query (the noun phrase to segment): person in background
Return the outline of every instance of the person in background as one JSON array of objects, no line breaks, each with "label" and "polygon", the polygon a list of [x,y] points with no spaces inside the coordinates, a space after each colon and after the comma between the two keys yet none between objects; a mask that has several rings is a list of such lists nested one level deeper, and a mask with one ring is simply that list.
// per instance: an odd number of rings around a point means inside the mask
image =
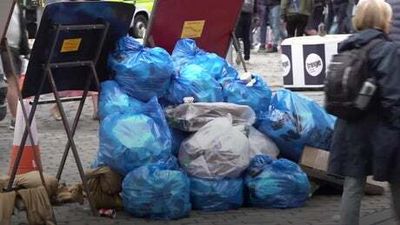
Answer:
[{"label": "person in background", "polygon": [[334,34],[344,34],[353,33],[354,31],[352,27],[352,23],[351,21],[352,17],[353,7],[357,4],[358,0],[331,0],[331,15],[331,24],[329,33]]},{"label": "person in background", "polygon": [[257,12],[257,8],[256,1],[254,0],[245,0],[243,4],[238,24],[236,28],[236,32],[235,32],[237,37],[242,39],[244,48],[244,60],[249,62],[250,58],[251,43],[250,40],[251,30],[252,18],[253,14]]},{"label": "person in background", "polygon": [[400,59],[397,45],[388,38],[392,14],[391,6],[383,0],[362,0],[358,3],[353,20],[353,26],[357,32],[341,43],[339,52],[361,47],[375,40],[382,41],[368,53],[368,70],[376,80],[377,91],[365,115],[354,121],[337,120],[335,126],[330,153],[328,173],[345,177],[344,186],[340,209],[341,225],[359,225],[360,207],[367,176],[372,174],[375,181],[389,181],[392,194],[393,206],[397,219],[400,219],[400,116]]},{"label": "person in background", "polygon": [[387,0],[386,2],[390,4],[393,10],[393,15],[391,29],[389,33],[389,37],[397,44],[400,46],[400,1],[398,0]]},{"label": "person in background", "polygon": [[258,14],[259,12],[261,22],[260,23],[260,45],[259,50],[260,52],[264,52],[266,51],[267,31],[268,22],[269,18],[268,13],[269,10],[268,9],[267,2],[270,0],[261,0],[259,1],[258,2]]},{"label": "person in background", "polygon": [[309,35],[317,35],[318,33],[318,26],[322,23],[324,23],[324,9],[326,5],[325,2],[325,0],[314,0],[314,5],[311,16],[309,18],[308,23],[306,27],[306,34]]},{"label": "person in background", "polygon": [[304,31],[308,22],[308,19],[312,12],[313,8],[313,0],[281,0],[281,15],[282,19],[286,22],[287,31],[288,33],[288,37],[302,36],[304,35]]},{"label": "person in background", "polygon": [[[5,74],[7,78],[8,83],[7,100],[9,109],[11,116],[10,129],[14,129],[15,123],[16,113],[18,101],[18,91],[19,87],[14,84],[18,83],[15,79],[19,77],[21,73],[22,62],[20,58],[21,55],[28,55],[30,51],[28,43],[28,39],[25,24],[22,13],[20,4],[17,2],[14,8],[6,35],[7,40],[12,54],[12,59],[9,58],[7,52],[3,49],[1,52],[1,58],[3,65],[3,69]],[[12,65],[14,65],[16,70],[14,75],[12,68]]]},{"label": "person in background", "polygon": [[266,51],[270,53],[279,51],[278,50],[278,46],[279,46],[281,41],[286,35],[284,29],[283,31],[283,27],[281,19],[281,1],[279,0],[267,0],[267,4],[269,19],[269,23],[271,27],[272,31],[272,46]]}]

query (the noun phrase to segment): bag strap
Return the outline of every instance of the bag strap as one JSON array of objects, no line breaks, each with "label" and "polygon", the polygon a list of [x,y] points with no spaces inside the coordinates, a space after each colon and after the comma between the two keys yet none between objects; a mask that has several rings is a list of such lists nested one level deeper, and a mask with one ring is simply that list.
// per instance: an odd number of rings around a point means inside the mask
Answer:
[{"label": "bag strap", "polygon": [[365,45],[360,48],[361,49],[366,53],[368,53],[375,47],[379,44],[385,42],[379,38],[376,38],[372,40],[367,44]]}]

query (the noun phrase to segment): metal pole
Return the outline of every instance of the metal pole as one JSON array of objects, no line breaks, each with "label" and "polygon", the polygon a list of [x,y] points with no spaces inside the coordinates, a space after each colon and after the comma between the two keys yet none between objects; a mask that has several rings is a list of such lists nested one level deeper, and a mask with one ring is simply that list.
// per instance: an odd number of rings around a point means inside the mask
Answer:
[{"label": "metal pole", "polygon": [[[93,76],[89,74],[87,79],[85,88],[76,114],[72,128],[72,137],[74,137],[80,118],[87,95],[91,84],[91,80]],[[63,156],[56,176],[57,180],[60,180],[62,175],[63,170],[68,156],[71,145],[71,142],[68,140],[67,144],[66,144]]]},{"label": "metal pole", "polygon": [[234,47],[242,64],[243,68],[245,72],[248,72],[245,62],[243,58],[241,49],[240,44],[237,38],[235,33],[233,31],[231,34],[233,42]]},{"label": "metal pole", "polygon": [[56,85],[52,72],[50,68],[48,68],[48,78],[50,82],[53,92],[55,98],[60,112],[65,130],[67,134],[68,139],[71,144],[72,151],[77,165],[78,169],[84,188],[85,192],[87,193],[89,202],[93,215],[97,215],[97,212],[95,208],[91,197],[90,196],[90,191],[87,184],[87,181],[79,155],[73,138],[73,135],[70,128],[64,109],[60,100],[60,99]]}]

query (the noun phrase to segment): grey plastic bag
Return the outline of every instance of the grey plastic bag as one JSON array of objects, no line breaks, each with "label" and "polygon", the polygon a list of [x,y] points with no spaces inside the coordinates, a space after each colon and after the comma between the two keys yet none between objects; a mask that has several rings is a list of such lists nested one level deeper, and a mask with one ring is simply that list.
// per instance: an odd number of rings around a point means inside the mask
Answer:
[{"label": "grey plastic bag", "polygon": [[184,131],[189,132],[193,132],[197,131],[209,122],[217,118],[224,117],[231,115],[233,125],[246,125],[250,126],[254,124],[256,119],[255,112],[249,107],[244,105],[240,105],[229,103],[219,103],[187,103],[179,105],[173,108],[166,108],[166,116],[170,125],[175,128]]},{"label": "grey plastic bag", "polygon": [[228,117],[229,118],[217,118],[208,123],[192,136],[184,141],[181,145],[179,156],[179,162],[186,172],[191,176],[209,179],[236,178],[239,177],[248,166],[250,162],[249,153],[249,148],[250,146],[248,138],[238,129],[232,125],[232,119]]},{"label": "grey plastic bag", "polygon": [[278,148],[271,138],[270,138],[259,131],[255,128],[250,126],[248,136],[250,144],[250,150],[249,155],[251,160],[253,158],[257,155],[266,155],[274,159],[276,159],[280,152]]}]

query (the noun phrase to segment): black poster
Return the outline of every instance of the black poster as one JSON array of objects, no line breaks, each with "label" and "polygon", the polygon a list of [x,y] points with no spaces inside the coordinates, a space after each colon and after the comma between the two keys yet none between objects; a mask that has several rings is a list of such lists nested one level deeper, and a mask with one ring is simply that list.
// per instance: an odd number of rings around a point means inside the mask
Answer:
[{"label": "black poster", "polygon": [[[63,2],[50,4],[46,6],[32,51],[22,91],[23,97],[28,97],[36,94],[40,85],[41,78],[45,75],[44,65],[48,62],[51,48],[55,38],[55,29],[56,25],[79,25],[102,24],[109,24],[109,28],[105,42],[98,62],[96,68],[100,81],[109,80],[109,75],[107,71],[107,60],[109,53],[113,50],[118,39],[127,35],[135,9],[134,5],[130,4],[115,2],[96,2],[92,1],[82,2]],[[95,32],[85,32],[81,34],[67,31],[60,34],[56,44],[56,52],[51,62],[66,62],[87,60],[93,58],[93,54],[98,46],[100,34]],[[70,67],[70,68],[53,70],[56,85],[59,91],[66,90],[83,90],[85,85],[88,72],[87,68]],[[52,92],[48,80],[43,87],[42,94]],[[97,91],[93,81],[90,90]]]},{"label": "black poster", "polygon": [[318,44],[314,45],[304,45],[303,48],[304,70],[305,85],[323,85],[326,73],[325,50],[325,46],[322,44]]},{"label": "black poster", "polygon": [[283,45],[282,48],[282,53],[281,57],[283,72],[284,85],[292,85],[294,84],[293,80],[293,76],[292,57],[292,50],[291,46]]}]

